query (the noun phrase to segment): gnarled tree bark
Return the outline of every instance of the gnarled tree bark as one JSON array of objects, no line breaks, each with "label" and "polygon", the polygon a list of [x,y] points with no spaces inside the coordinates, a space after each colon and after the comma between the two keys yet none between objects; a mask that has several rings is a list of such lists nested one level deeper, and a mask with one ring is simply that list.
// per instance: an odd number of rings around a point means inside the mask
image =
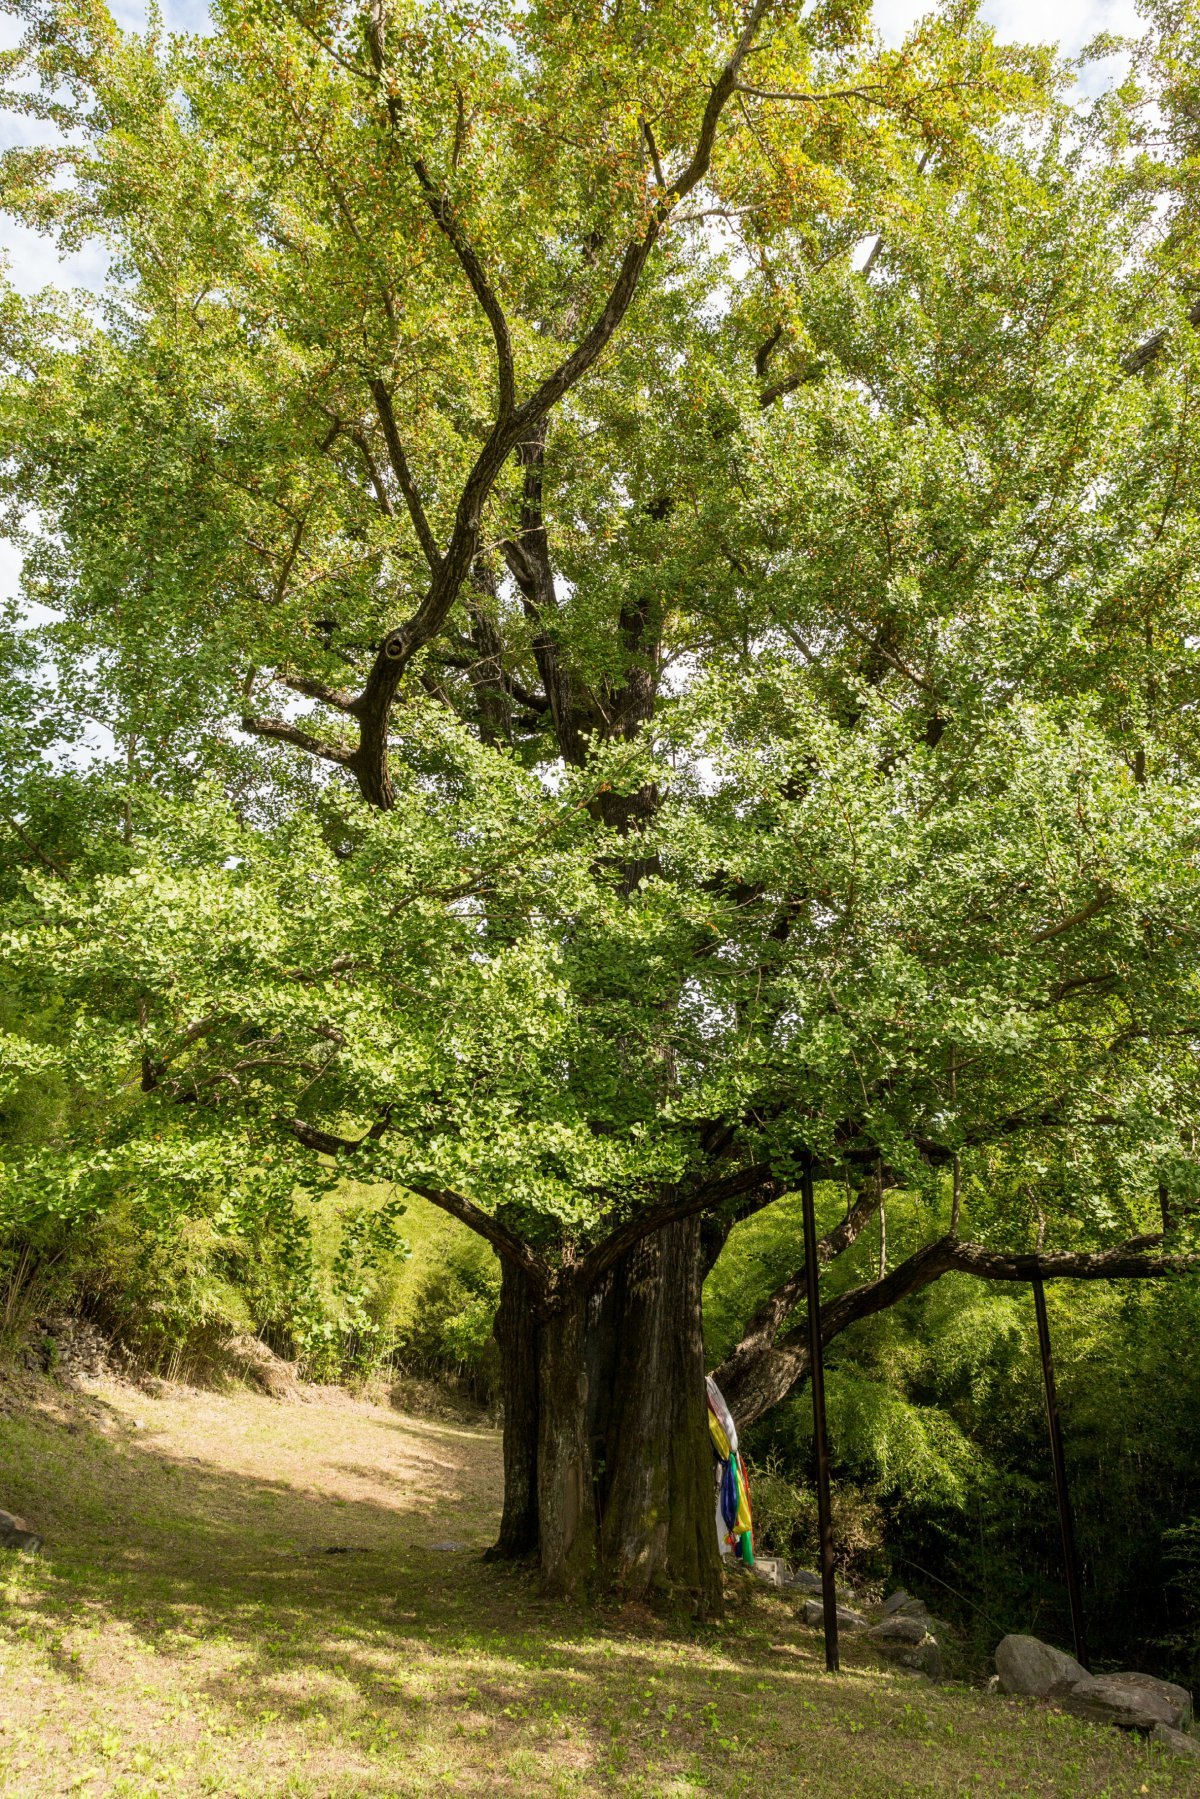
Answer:
[{"label": "gnarled tree bark", "polygon": [[639,1596],[661,1587],[688,1593],[698,1614],[711,1617],[720,1610],[720,1562],[714,1522],[714,1465],[707,1426],[701,1310],[700,1224],[696,1216],[662,1227],[624,1255],[588,1296],[589,1429],[597,1493],[598,1559],[608,1585]]}]

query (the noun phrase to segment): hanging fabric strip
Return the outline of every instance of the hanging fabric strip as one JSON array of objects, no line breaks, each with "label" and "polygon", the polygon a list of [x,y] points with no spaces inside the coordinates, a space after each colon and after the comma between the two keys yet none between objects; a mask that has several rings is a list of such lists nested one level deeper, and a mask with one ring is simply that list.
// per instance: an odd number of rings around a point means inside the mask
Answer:
[{"label": "hanging fabric strip", "polygon": [[718,1532],[723,1552],[733,1551],[744,1566],[751,1567],[754,1562],[751,1512],[748,1479],[739,1451],[737,1433],[732,1416],[715,1382],[708,1376],[706,1384],[710,1433],[720,1465],[720,1481],[717,1510]]}]

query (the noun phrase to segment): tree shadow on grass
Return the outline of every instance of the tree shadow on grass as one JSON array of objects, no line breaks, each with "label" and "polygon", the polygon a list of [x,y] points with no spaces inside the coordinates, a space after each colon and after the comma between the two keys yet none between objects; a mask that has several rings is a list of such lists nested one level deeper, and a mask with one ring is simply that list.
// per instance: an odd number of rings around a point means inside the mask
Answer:
[{"label": "tree shadow on grass", "polygon": [[[415,1485],[386,1498],[340,1497],[296,1485],[296,1477],[237,1473],[210,1460],[150,1441],[121,1418],[93,1415],[19,1419],[0,1443],[0,1502],[37,1519],[49,1546],[12,1604],[8,1624],[32,1626],[52,1644],[82,1620],[161,1659],[161,1673],[225,1712],[347,1733],[356,1740],[454,1742],[467,1758],[525,1747],[547,1754],[569,1734],[582,1766],[652,1734],[660,1758],[668,1709],[672,1755],[701,1753],[711,1737],[712,1666],[696,1649],[696,1633],[641,1613],[587,1612],[543,1599],[531,1569],[481,1560],[494,1525],[480,1499],[479,1457],[495,1454],[495,1441],[456,1427],[378,1417],[379,1428],[406,1437]],[[324,1460],[319,1474],[358,1483],[380,1479],[356,1440],[353,1460]],[[787,1684],[803,1671],[795,1661],[775,1676]],[[466,1539],[472,1547],[437,1551],[432,1543]],[[263,1416],[277,1432],[283,1413],[273,1407]]]},{"label": "tree shadow on grass", "polygon": [[[882,1675],[863,1645],[847,1640],[840,1683],[822,1675],[818,1641],[776,1596],[744,1589],[728,1626],[703,1630],[635,1608],[580,1610],[543,1599],[531,1570],[481,1560],[495,1525],[499,1470],[494,1435],[376,1413],[369,1426],[263,1401],[241,1401],[237,1431],[219,1442],[213,1401],[197,1398],[202,1455],[185,1406],[159,1413],[164,1441],[132,1428],[120,1409],[64,1405],[56,1418],[36,1413],[0,1423],[0,1504],[23,1513],[47,1535],[47,1554],[10,1572],[0,1636],[35,1655],[30,1691],[55,1690],[54,1706],[112,1713],[132,1688],[153,1688],[158,1708],[145,1730],[174,1746],[172,1712],[181,1702],[218,1734],[201,1791],[355,1795],[428,1792],[446,1781],[469,1793],[679,1792],[791,1794],[803,1769],[814,1792],[867,1794],[976,1791],[984,1755],[999,1769],[1023,1735],[1036,1743],[1036,1763],[1017,1790],[1043,1794],[1105,1790],[1042,1773],[1081,1748],[1056,1739],[1084,1728],[1037,1712],[1015,1727],[992,1702]],[[1122,1790],[1142,1777],[1138,1746],[1118,1745],[1105,1753],[1104,1780],[1119,1770]],[[432,1545],[458,1539],[473,1547],[439,1552]],[[1157,1774],[1155,1791],[1187,1790]],[[938,1732],[937,1782],[929,1757]]]}]

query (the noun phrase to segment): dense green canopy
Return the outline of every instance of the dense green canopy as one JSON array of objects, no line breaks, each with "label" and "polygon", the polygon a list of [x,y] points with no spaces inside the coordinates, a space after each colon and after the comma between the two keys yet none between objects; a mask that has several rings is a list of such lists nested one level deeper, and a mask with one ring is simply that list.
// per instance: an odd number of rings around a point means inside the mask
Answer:
[{"label": "dense green canopy", "polygon": [[[333,1178],[314,1154],[360,1141],[354,1167],[432,1194],[513,1252],[570,1260],[629,1220],[761,1204],[785,1190],[805,1154],[856,1192],[904,1183],[944,1210],[952,1180],[985,1241],[1093,1247],[1137,1233],[1195,1193],[1197,842],[1195,590],[1198,542],[1187,76],[1192,15],[1164,13],[1125,89],[1080,107],[1048,54],[1000,49],[969,8],[952,7],[885,52],[854,10],[743,6],[223,6],[207,39],[121,35],[101,6],[32,6],[13,101],[74,131],[66,148],[5,157],[6,202],[69,242],[98,233],[115,258],[104,304],[6,295],[5,476],[13,520],[27,519],[26,589],[52,622],[6,641],[35,687],[9,686],[10,734],[103,721],[117,748],[104,768],[13,758],[2,803],[11,839],[3,928],[6,1225],[131,1201],[151,1215],[290,1206],[297,1186]],[[1158,96],[1166,147],[1141,122]]]}]

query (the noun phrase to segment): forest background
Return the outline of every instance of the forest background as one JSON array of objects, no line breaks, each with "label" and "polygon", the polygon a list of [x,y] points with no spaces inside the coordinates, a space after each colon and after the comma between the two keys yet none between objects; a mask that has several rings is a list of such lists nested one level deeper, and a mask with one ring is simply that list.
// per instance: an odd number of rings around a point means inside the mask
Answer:
[{"label": "forest background", "polygon": [[[324,1380],[363,1380],[385,1369],[446,1382],[484,1406],[500,1398],[500,1264],[486,1235],[419,1196],[454,1179],[527,1209],[535,1242],[574,1245],[602,1224],[598,1189],[627,1218],[666,1182],[678,1190],[677,1120],[699,1104],[679,1066],[719,1053],[700,1079],[712,1112],[754,1116],[748,1166],[770,1201],[724,1214],[704,1286],[704,1361],[723,1365],[774,1298],[771,1341],[796,1333],[796,1143],[819,1157],[821,1229],[853,1219],[827,1277],[830,1303],[904,1268],[950,1224],[999,1252],[1098,1255],[1154,1236],[1182,1263],[1193,1245],[1190,105],[1187,11],[1157,17],[1159,60],[1145,75],[1177,129],[1165,155],[1138,140],[1129,96],[1098,107],[1079,143],[1044,95],[1055,86],[1035,58],[996,63],[997,105],[949,117],[935,100],[952,44],[935,32],[898,100],[790,167],[790,205],[814,222],[798,248],[792,211],[758,240],[770,278],[733,305],[735,354],[679,275],[647,298],[628,359],[589,398],[628,464],[596,469],[577,413],[569,442],[579,505],[563,517],[571,593],[591,596],[563,629],[585,687],[611,699],[638,669],[638,571],[668,569],[686,625],[674,652],[685,671],[660,738],[594,729],[538,815],[526,774],[556,701],[536,632],[509,650],[489,635],[507,579],[479,557],[459,641],[438,669],[426,663],[396,737],[401,830],[365,818],[313,773],[309,714],[258,715],[255,732],[228,730],[227,680],[266,659],[292,694],[339,712],[331,666],[361,650],[337,609],[375,602],[363,571],[313,563],[338,600],[316,616],[282,588],[266,633],[252,507],[233,513],[197,478],[197,433],[292,482],[290,425],[265,430],[259,373],[234,359],[220,426],[190,364],[167,377],[170,280],[194,276],[196,254],[241,255],[240,246],[175,242],[179,265],[155,292],[163,223],[175,229],[188,186],[159,197],[114,196],[110,166],[75,216],[38,158],[9,158],[9,204],[71,247],[108,228],[143,294],[125,320],[7,296],[11,515],[26,535],[25,595],[7,638],[4,1324],[12,1354],[36,1318],[82,1309],[153,1369],[192,1377],[217,1368],[230,1331],[250,1330]],[[971,1640],[1028,1628],[1063,1639],[1064,1605],[1030,1303],[1025,1286],[939,1269],[943,1277],[839,1335],[830,1350],[830,1408],[843,1561],[857,1578],[927,1580]],[[1199,1293],[1190,1277],[1062,1285],[1051,1293],[1053,1327],[1097,1654],[1195,1678],[1200,1653]],[[276,1125],[277,1079],[303,1096],[347,1034],[310,981],[331,918],[368,955],[398,869],[414,922],[402,965],[348,1012],[369,1043],[310,1133],[282,1153],[263,1132],[250,1156],[219,1091],[249,1073],[244,1014],[222,1045],[195,998],[241,990],[273,1027],[299,1014],[305,1043],[261,1030],[252,1115]],[[829,908],[855,890],[858,862],[896,865],[849,952],[861,1007],[797,1047],[778,1026],[797,1002],[796,968],[764,956],[798,845],[815,842],[834,792],[853,820],[813,853]],[[588,1079],[610,1096],[626,1079],[671,1128],[593,1118],[584,1136],[546,1100],[582,1039],[558,1034],[564,992],[545,997],[547,942],[521,878],[542,882],[551,943],[569,912],[585,943],[571,976],[597,1017],[596,943],[617,944]],[[746,1438],[765,1547],[812,1555],[805,1396],[786,1383]],[[863,608],[780,550],[830,534],[868,587],[880,520],[904,525],[882,593]],[[363,1096],[393,1061],[423,1064],[388,1100],[365,1154],[406,1132],[403,1155],[374,1178],[343,1179],[332,1159],[370,1123]],[[1036,949],[998,977],[978,941],[982,889],[998,889]],[[464,935],[498,894],[501,993],[464,991]],[[722,923],[740,983],[695,1005],[696,934]],[[472,1078],[451,1096],[427,1014],[462,1007]],[[362,568],[413,553],[321,496],[327,538],[365,545]],[[767,468],[771,503],[754,491],[716,522],[732,438]],[[537,1177],[512,1088],[480,1092],[476,1071],[529,1057]],[[978,577],[930,609],[930,567],[960,529]],[[951,777],[955,832],[926,836],[916,823],[947,804],[936,757],[960,735],[980,759]],[[488,344],[464,329],[468,438],[491,380]],[[388,879],[296,906],[374,846]],[[692,322],[672,392],[637,360]],[[973,1003],[944,1030],[947,988],[927,977],[949,948]],[[87,87],[86,12],[50,75]],[[869,1126],[844,1131],[846,1069],[873,1088]],[[643,403],[671,443],[631,452],[629,413]],[[880,1053],[882,1022],[911,1042],[902,1092]],[[463,833],[428,821],[420,797],[473,810]],[[937,432],[974,433],[956,489]],[[875,290],[854,250],[886,213]],[[861,27],[832,27],[817,55],[860,55]],[[803,979],[828,992],[837,958],[808,949]],[[776,1123],[800,1094],[812,1134],[784,1141]],[[716,544],[729,586],[715,598],[696,580]],[[904,911],[921,869],[942,858],[947,879]],[[588,564],[588,543],[606,535],[618,592]],[[659,895],[664,868],[687,869],[681,914]],[[694,282],[722,287],[706,238],[690,268]],[[111,85],[98,124],[44,122],[113,140]],[[669,1044],[644,1023],[676,1004],[682,1033]],[[124,141],[162,96],[132,90]],[[883,965],[898,930],[919,945],[906,967]],[[580,896],[606,864],[618,872],[600,906]],[[765,891],[777,908],[758,935],[741,929]],[[656,794],[676,782],[686,805],[665,825]],[[503,736],[515,750],[497,774],[478,751]],[[504,491],[531,527],[528,479]],[[247,564],[206,573],[243,537]],[[207,1115],[166,1128],[162,1105]],[[455,455],[427,439],[449,485]],[[602,1168],[595,1143],[629,1132]]]}]

